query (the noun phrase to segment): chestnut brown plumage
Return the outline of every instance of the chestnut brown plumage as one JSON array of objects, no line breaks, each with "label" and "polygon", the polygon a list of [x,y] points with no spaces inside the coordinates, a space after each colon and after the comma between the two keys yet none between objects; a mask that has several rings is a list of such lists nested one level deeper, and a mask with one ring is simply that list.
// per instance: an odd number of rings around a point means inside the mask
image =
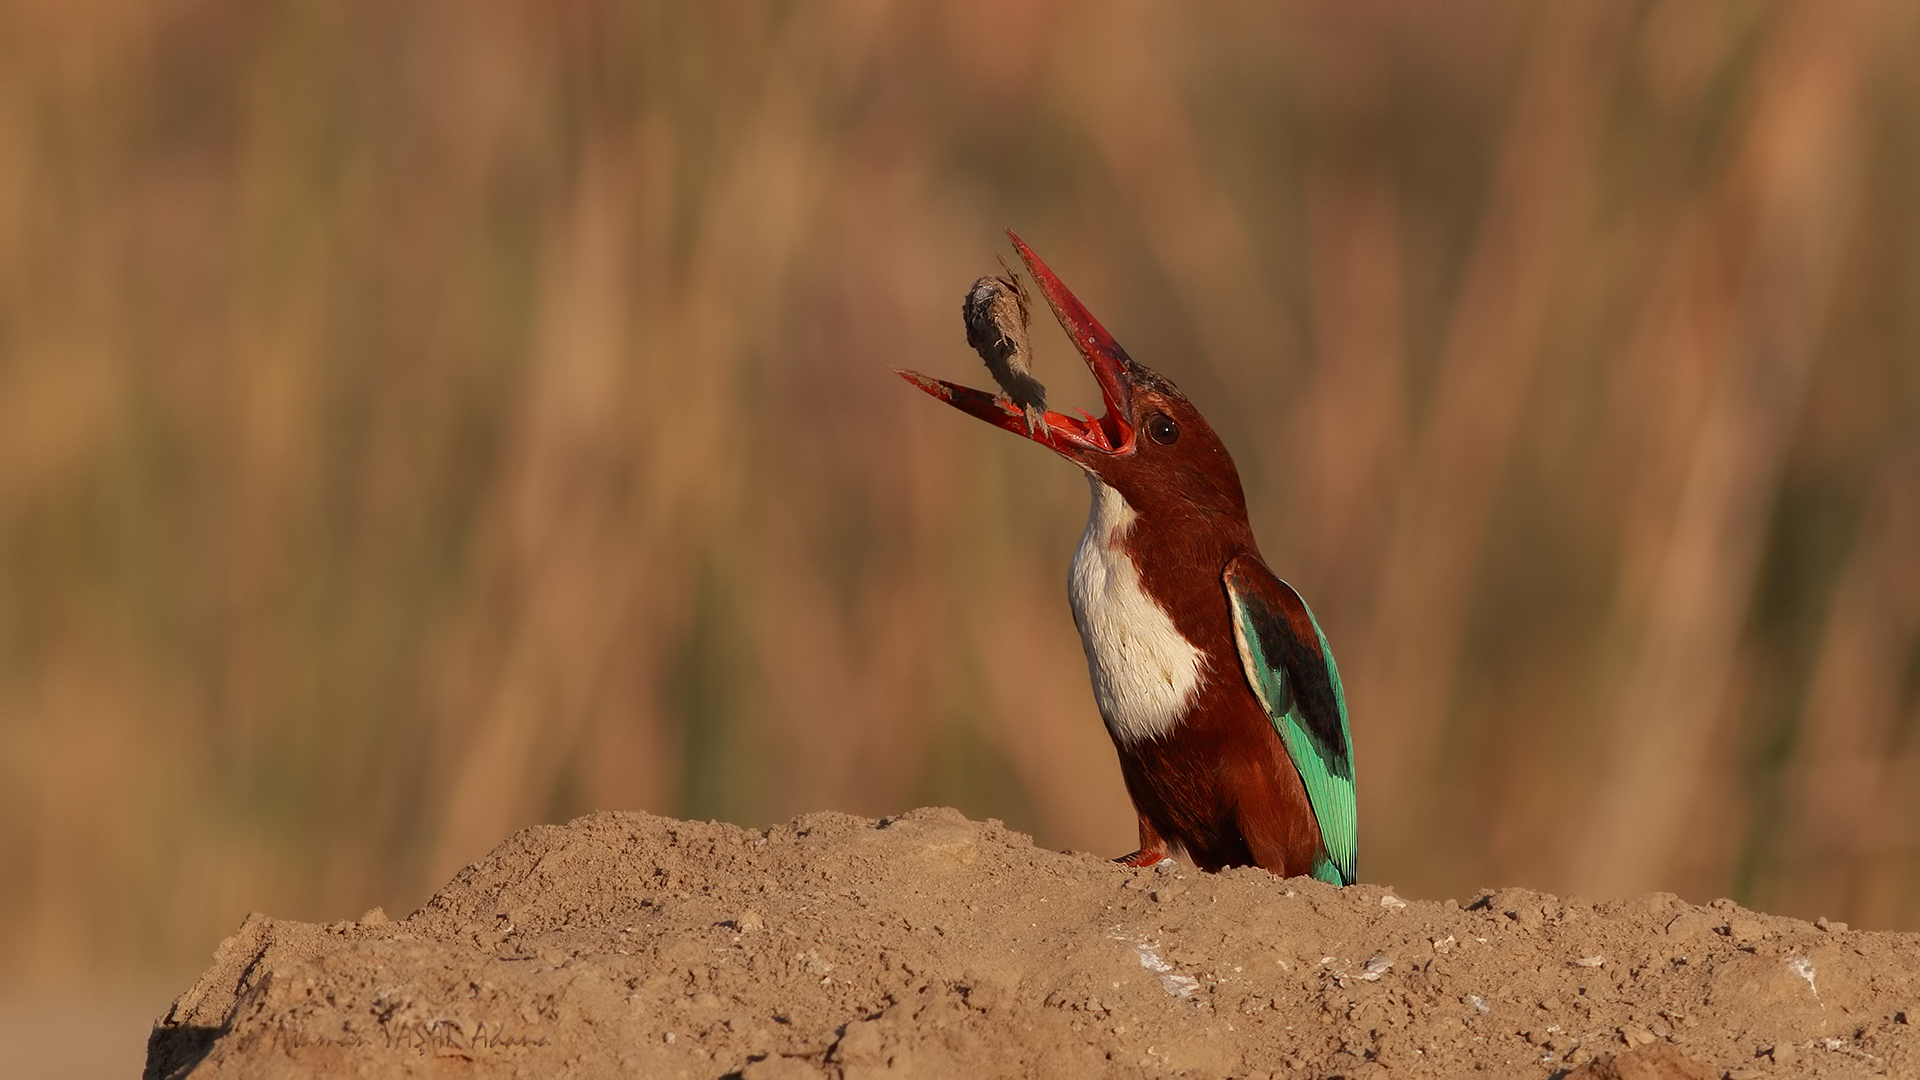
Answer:
[{"label": "chestnut brown plumage", "polygon": [[969,414],[1047,446],[1085,471],[1093,497],[1089,520],[1069,573],[1069,597],[1098,703],[1137,814],[1140,848],[1124,861],[1142,867],[1182,851],[1204,870],[1254,863],[1281,875],[1308,874],[1339,885],[1357,880],[1358,835],[1353,757],[1344,694],[1331,649],[1304,600],[1264,564],[1249,524],[1244,493],[1230,454],[1197,409],[1167,378],[1132,359],[1035,254],[1014,236],[1015,248],[1100,387],[1105,414],[1067,417],[1014,394],[1031,383],[1024,291],[1011,275],[977,282],[966,301],[969,335],[1006,393],[996,395],[911,372],[900,373],[920,388]]}]

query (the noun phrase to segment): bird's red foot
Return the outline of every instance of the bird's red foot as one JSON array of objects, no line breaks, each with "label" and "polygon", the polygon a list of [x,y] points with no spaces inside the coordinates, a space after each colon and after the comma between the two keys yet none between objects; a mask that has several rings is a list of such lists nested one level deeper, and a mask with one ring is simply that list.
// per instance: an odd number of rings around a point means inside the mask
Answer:
[{"label": "bird's red foot", "polygon": [[1134,868],[1147,868],[1172,858],[1165,850],[1158,851],[1140,850],[1113,860],[1116,862]]}]

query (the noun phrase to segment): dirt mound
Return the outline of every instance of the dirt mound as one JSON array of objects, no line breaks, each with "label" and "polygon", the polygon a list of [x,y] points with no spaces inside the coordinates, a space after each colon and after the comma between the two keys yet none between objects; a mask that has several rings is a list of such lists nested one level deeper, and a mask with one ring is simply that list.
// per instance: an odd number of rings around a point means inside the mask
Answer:
[{"label": "dirt mound", "polygon": [[1036,849],[1025,836],[944,809],[876,821],[823,813],[763,831],[612,812],[519,833],[401,923],[373,911],[359,921],[320,926],[251,916],[153,1032],[147,1076],[544,1075],[771,1078],[1010,1076],[1558,1076],[1643,1078],[1920,1075],[1920,937],[1826,927],[1747,911],[1726,900],[1700,908],[1663,893],[1600,906],[1511,888],[1459,903],[1403,900],[1377,884],[1342,889],[1247,869],[1210,876],[1170,865],[1135,871],[1093,856]]}]

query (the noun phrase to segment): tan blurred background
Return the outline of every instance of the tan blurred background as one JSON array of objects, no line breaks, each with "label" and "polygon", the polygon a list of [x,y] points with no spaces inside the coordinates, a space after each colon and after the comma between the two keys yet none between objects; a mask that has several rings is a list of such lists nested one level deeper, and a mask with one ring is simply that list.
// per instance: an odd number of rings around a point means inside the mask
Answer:
[{"label": "tan blurred background", "polygon": [[[1087,499],[1077,472],[1040,449],[937,406],[889,374],[895,364],[984,382],[962,336],[958,300],[1017,228],[1132,351],[1186,388],[1237,454],[1269,562],[1313,602],[1342,662],[1360,753],[1364,876],[1428,898],[1510,883],[1599,897],[1657,888],[1880,928],[1920,928],[1920,42],[1911,4],[1809,2],[1124,4],[233,2],[126,3],[0,2],[0,974],[15,993],[183,986],[248,910],[320,920],[408,909],[515,828],[609,807],[763,824],[822,807],[875,815],[935,802],[1005,819],[1050,846],[1116,854],[1132,847],[1131,817],[1089,691],[1063,588]],[[1098,402],[1064,338],[1037,338],[1056,403]]]}]

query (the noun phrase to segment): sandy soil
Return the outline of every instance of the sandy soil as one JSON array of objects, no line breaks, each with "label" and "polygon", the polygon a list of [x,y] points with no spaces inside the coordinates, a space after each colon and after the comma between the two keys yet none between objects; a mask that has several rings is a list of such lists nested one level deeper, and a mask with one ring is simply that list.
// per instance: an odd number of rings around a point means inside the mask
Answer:
[{"label": "sandy soil", "polygon": [[1612,1077],[1920,1076],[1920,936],[1860,932],[1755,913],[1725,901],[1699,908],[1662,893],[1600,906],[1513,888],[1457,902],[1404,901],[1380,885],[1336,888],[1245,869],[1212,876],[1173,866],[1133,871],[1090,855],[1042,850],[1000,825],[936,808],[876,821],[825,813],[763,831],[613,812],[517,834],[402,922],[373,911],[357,922],[316,925],[251,916],[153,1031],[147,1076],[526,1075],[787,1078],[1087,1076]]}]

